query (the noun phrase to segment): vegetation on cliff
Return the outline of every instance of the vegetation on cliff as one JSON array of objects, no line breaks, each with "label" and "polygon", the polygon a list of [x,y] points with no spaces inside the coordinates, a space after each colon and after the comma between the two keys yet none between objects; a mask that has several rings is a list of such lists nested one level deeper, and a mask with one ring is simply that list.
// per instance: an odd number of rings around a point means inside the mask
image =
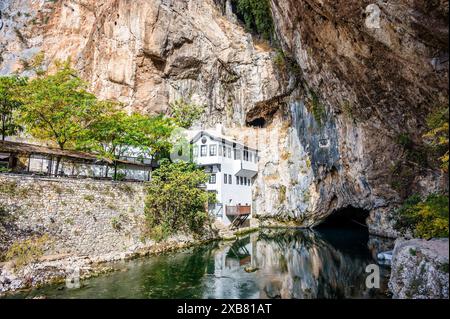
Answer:
[{"label": "vegetation on cliff", "polygon": [[408,233],[415,237],[428,239],[435,237],[449,237],[449,210],[448,201],[449,199],[447,195],[432,194],[424,199],[417,195],[414,195],[408,198],[400,208],[394,213],[395,228],[403,234]]},{"label": "vegetation on cliff", "polygon": [[238,17],[242,19],[245,24],[247,29],[252,32],[259,35],[263,38],[267,40],[271,40],[273,36],[274,32],[274,25],[269,0],[233,0],[233,4],[236,8]]},{"label": "vegetation on cliff", "polygon": [[429,130],[424,137],[432,147],[437,154],[441,163],[441,168],[446,172],[448,172],[449,158],[449,110],[448,106],[447,106],[436,109],[437,110],[429,115],[427,119],[427,123]]}]

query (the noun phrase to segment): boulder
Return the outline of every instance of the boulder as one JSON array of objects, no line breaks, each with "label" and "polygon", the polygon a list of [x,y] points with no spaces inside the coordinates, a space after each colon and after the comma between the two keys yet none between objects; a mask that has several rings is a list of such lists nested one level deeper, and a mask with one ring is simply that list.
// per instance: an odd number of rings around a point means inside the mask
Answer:
[{"label": "boulder", "polygon": [[430,240],[416,239],[409,240],[397,239],[393,253],[391,276],[389,283],[389,288],[393,295],[393,298],[400,299],[440,299],[449,298],[449,238],[443,239],[434,239]]}]

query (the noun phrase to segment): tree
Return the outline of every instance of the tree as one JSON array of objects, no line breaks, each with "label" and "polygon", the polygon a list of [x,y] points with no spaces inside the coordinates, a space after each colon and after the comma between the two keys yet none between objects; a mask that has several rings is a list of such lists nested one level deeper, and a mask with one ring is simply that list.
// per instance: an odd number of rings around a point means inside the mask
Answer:
[{"label": "tree", "polygon": [[[100,101],[102,112],[92,125],[88,129],[84,130],[77,143],[77,148],[97,152],[101,158],[114,161],[114,179],[117,179],[117,160],[128,153],[132,153],[137,156],[155,158],[158,154],[163,153],[170,149],[169,138],[173,127],[173,123],[170,119],[159,116],[150,117],[136,113],[129,115],[120,109],[120,104],[110,101]],[[108,176],[108,168],[105,175]]]},{"label": "tree", "polygon": [[[66,149],[68,145],[73,146],[86,129],[95,122],[101,113],[103,104],[98,102],[94,94],[87,92],[87,85],[70,66],[70,60],[56,63],[57,71],[53,74],[43,74],[30,81],[21,91],[20,100],[23,104],[21,111],[21,120],[31,135],[37,138],[45,140],[51,140],[62,150]],[[56,175],[58,172],[61,157],[57,157],[56,168]]]},{"label": "tree", "polygon": [[5,76],[0,78],[0,119],[1,123],[0,132],[2,136],[2,141],[4,141],[6,136],[14,135],[18,133],[22,128],[17,121],[16,114],[22,104],[17,96],[17,90],[18,90],[25,85],[27,80],[25,78],[21,78],[17,76]]},{"label": "tree", "polygon": [[182,99],[180,99],[170,104],[168,116],[173,119],[176,124],[181,127],[187,129],[191,127],[194,123],[194,122],[198,120],[204,112],[204,107],[189,103],[186,102]]},{"label": "tree", "polygon": [[149,184],[147,190],[145,213],[150,235],[157,240],[162,240],[173,234],[181,232],[189,232],[195,235],[199,235],[203,232],[208,221],[207,205],[216,201],[215,194],[208,192],[200,187],[208,181],[208,174],[194,164],[180,161],[171,163],[167,160],[163,160],[159,169],[155,170],[152,176],[152,180]]}]

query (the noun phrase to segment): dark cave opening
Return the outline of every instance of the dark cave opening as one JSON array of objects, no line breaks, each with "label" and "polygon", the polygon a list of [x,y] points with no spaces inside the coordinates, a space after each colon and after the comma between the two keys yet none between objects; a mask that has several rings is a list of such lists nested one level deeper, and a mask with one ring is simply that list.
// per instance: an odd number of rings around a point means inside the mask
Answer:
[{"label": "dark cave opening", "polygon": [[251,121],[247,122],[247,126],[257,127],[259,128],[263,128],[266,124],[266,120],[262,117],[258,118],[257,118]]},{"label": "dark cave opening", "polygon": [[366,220],[369,216],[369,211],[359,208],[350,206],[337,210],[325,219],[317,228],[346,228],[367,229]]},{"label": "dark cave opening", "polygon": [[366,220],[369,215],[369,211],[362,209],[350,206],[335,211],[320,224],[315,228],[321,235],[325,239],[333,245],[337,249],[341,251],[368,257],[367,244],[369,240],[369,230],[366,224]]}]

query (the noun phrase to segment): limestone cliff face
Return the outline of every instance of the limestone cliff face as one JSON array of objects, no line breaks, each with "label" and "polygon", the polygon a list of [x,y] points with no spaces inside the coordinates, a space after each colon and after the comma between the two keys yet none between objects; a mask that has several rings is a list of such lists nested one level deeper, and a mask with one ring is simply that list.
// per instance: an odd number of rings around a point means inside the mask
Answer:
[{"label": "limestone cliff face", "polygon": [[213,1],[146,0],[130,1],[117,0],[99,1],[90,0],[38,1],[17,1],[7,0],[3,5],[3,18],[5,22],[1,41],[3,62],[0,69],[2,74],[21,69],[20,60],[28,58],[38,51],[45,52],[47,65],[54,60],[70,57],[85,79],[92,84],[92,88],[100,97],[120,100],[131,109],[152,113],[165,111],[169,103],[180,97],[205,106],[207,110],[203,121],[205,125],[221,122],[240,125],[244,124],[246,109],[249,105],[270,98],[284,90],[283,81],[278,81],[270,51],[254,44],[250,35],[241,28],[227,19]]},{"label": "limestone cliff face", "polygon": [[424,129],[424,119],[434,105],[445,102],[448,96],[448,1],[400,0],[394,3],[347,0],[271,0],[271,7],[279,42],[290,61],[280,61],[275,50],[253,39],[238,23],[229,0],[147,0],[125,1],[64,0],[48,2],[43,0],[4,0],[1,5],[2,17],[0,36],[0,75],[17,71],[27,73],[22,62],[40,51],[46,52],[46,63],[71,56],[76,67],[100,97],[120,100],[131,110],[151,113],[164,112],[170,102],[180,97],[205,106],[206,112],[200,124],[207,127],[217,123],[225,124],[225,133],[241,138],[246,132],[258,137],[257,145],[261,151],[260,171],[254,186],[254,205],[259,217],[270,217],[300,225],[313,226],[337,210],[349,206],[362,208],[370,212],[368,223],[372,233],[395,236],[389,225],[388,214],[408,192],[429,193],[445,182],[438,171],[425,169],[406,158],[405,150],[397,142],[398,136],[406,134],[419,146]]},{"label": "limestone cliff face", "polygon": [[[438,172],[418,168],[417,164],[405,159],[405,151],[396,140],[403,133],[420,145],[424,129],[424,119],[434,106],[447,103],[448,91],[448,1],[398,1],[394,3],[362,1],[332,1],[312,0],[298,1],[272,0],[272,7],[276,28],[284,49],[298,62],[303,79],[302,97],[291,95],[287,103],[290,107],[300,143],[309,155],[313,169],[312,188],[318,199],[311,204],[303,221],[310,225],[339,208],[350,206],[363,208],[370,211],[369,226],[372,232],[387,235],[396,235],[389,227],[387,214],[407,192],[427,193],[434,191],[443,180]],[[310,116],[311,100],[316,104],[313,108],[323,108],[322,124]]]}]

